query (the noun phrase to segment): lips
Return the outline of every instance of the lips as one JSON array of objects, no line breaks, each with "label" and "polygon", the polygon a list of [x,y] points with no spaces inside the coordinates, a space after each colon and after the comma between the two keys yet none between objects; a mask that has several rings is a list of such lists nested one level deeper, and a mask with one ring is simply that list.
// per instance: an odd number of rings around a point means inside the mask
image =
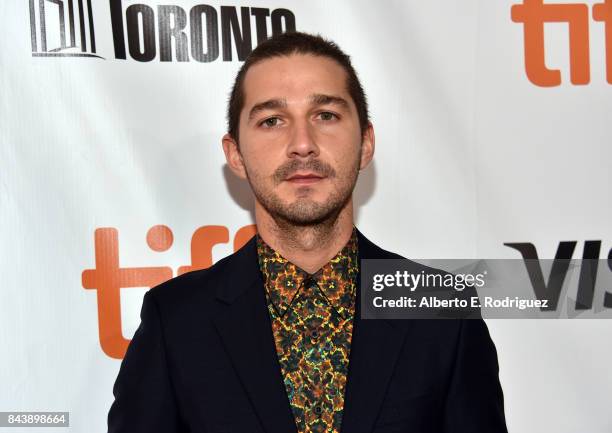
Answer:
[{"label": "lips", "polygon": [[295,174],[285,179],[289,182],[301,184],[306,184],[313,183],[319,181],[323,179],[323,177],[317,174],[313,173],[305,173],[301,174]]}]

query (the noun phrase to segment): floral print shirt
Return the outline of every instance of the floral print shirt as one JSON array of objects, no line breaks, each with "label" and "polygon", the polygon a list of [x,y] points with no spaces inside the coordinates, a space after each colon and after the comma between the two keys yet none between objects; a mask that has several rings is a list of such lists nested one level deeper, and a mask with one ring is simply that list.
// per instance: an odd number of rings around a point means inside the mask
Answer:
[{"label": "floral print shirt", "polygon": [[290,262],[269,246],[257,235],[258,260],[264,279],[266,297],[279,361],[289,401],[299,433],[314,432],[339,433],[344,405],[344,395],[347,376],[355,307],[356,281],[358,273],[358,251],[356,228],[353,227],[352,236],[339,253],[314,274],[310,274]]}]

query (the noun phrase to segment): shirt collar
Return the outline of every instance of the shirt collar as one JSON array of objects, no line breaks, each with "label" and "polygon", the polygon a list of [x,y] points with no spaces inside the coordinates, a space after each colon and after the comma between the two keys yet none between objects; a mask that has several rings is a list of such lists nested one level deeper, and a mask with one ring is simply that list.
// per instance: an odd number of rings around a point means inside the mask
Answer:
[{"label": "shirt collar", "polygon": [[304,285],[315,282],[332,307],[345,319],[352,317],[355,302],[356,282],[358,271],[358,245],[356,229],[353,225],[352,235],[343,248],[328,262],[314,274],[310,274],[288,260],[264,242],[261,237],[257,235],[257,247],[259,266],[264,278],[264,283],[268,298],[281,318],[284,315]]}]

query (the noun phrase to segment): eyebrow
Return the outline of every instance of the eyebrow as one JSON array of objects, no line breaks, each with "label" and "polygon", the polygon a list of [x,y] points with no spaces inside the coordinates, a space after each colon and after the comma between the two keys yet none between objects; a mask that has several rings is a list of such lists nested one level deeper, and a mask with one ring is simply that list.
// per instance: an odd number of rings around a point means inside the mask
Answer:
[{"label": "eyebrow", "polygon": [[253,119],[257,113],[267,110],[272,110],[282,108],[287,108],[287,103],[285,99],[271,99],[255,105],[251,108],[248,118],[249,121]]},{"label": "eyebrow", "polygon": [[313,94],[311,97],[311,102],[315,105],[337,105],[342,107],[348,109],[349,105],[347,101],[343,98],[338,96],[323,94]]},{"label": "eyebrow", "polygon": [[[310,96],[311,105],[312,104],[316,106],[323,105],[336,105],[346,109],[349,109],[349,103],[343,98],[338,96],[323,94],[314,94]],[[254,105],[249,112],[248,121],[252,120],[260,111],[279,109],[287,107],[286,99],[270,99],[268,100]]]}]

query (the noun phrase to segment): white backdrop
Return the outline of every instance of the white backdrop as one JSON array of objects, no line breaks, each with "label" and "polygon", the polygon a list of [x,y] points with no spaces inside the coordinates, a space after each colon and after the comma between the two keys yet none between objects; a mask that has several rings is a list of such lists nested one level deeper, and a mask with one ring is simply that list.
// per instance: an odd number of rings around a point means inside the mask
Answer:
[{"label": "white backdrop", "polygon": [[[160,61],[159,5],[174,4],[188,13],[197,0],[119,2],[127,42],[126,8],[146,4],[154,12],[156,55],[150,62],[115,58],[109,1],[93,0],[91,10],[97,57],[41,55],[39,1],[34,2],[36,55],[32,54],[30,9],[28,0],[0,1],[0,15],[7,30],[0,44],[0,275],[0,411],[70,411],[72,432],[103,432],[120,360],[105,353],[99,334],[98,290],[84,288],[84,271],[96,268],[95,230],[109,227],[117,230],[120,267],[169,267],[173,273],[191,263],[190,239],[199,227],[215,225],[228,230],[227,242],[212,247],[213,262],[232,252],[236,231],[253,223],[248,187],[234,179],[225,166],[220,139],[225,131],[225,104],[239,61],[234,47],[231,61],[196,62],[190,50],[189,62]],[[320,33],[336,41],[352,58],[369,97],[377,144],[375,163],[362,173],[356,194],[358,227],[377,244],[411,258],[519,258],[517,251],[503,245],[507,242],[532,242],[541,258],[553,258],[560,241],[578,241],[573,258],[580,258],[585,240],[602,240],[601,259],[612,248],[612,182],[609,166],[612,156],[612,84],[606,80],[606,26],[593,18],[593,1],[584,2],[589,32],[590,82],[576,85],[571,82],[568,23],[547,23],[543,28],[547,67],[561,70],[561,84],[545,88],[529,80],[526,69],[523,25],[511,19],[512,0],[408,1],[262,1],[207,2],[218,16],[218,44],[223,52],[221,5],[232,6],[240,18],[240,7],[291,10],[298,30]],[[600,320],[487,321],[498,352],[510,432],[601,433],[612,431],[611,322]],[[138,325],[140,306],[146,287],[120,289],[120,338],[129,339]],[[145,241],[149,228],[163,224],[173,232],[173,245],[166,251],[153,251]],[[47,51],[61,45],[57,5],[46,0]],[[89,14],[84,13],[84,33],[75,15],[75,47],[54,53],[82,53],[81,32],[86,36],[86,53],[92,54]],[[65,0],[65,38],[70,41],[68,4]],[[251,17],[253,47],[256,42],[256,16]]]}]

